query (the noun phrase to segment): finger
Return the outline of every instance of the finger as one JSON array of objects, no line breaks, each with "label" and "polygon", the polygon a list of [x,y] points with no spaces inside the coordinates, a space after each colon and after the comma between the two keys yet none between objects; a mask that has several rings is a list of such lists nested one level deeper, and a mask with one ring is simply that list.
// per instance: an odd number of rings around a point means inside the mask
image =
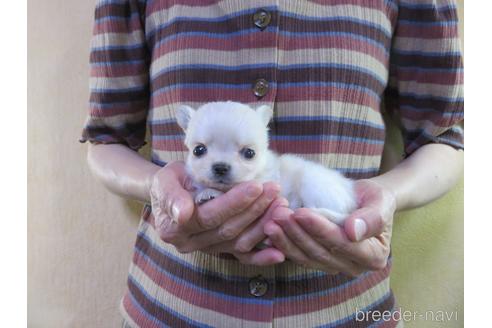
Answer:
[{"label": "finger", "polygon": [[191,185],[192,181],[192,180],[186,171],[185,164],[183,161],[174,161],[169,163],[164,167],[168,170],[172,171],[174,174],[169,176],[176,178],[181,186],[185,189],[191,191],[192,187]]},{"label": "finger", "polygon": [[379,236],[383,232],[384,228],[384,221],[379,211],[374,207],[362,207],[351,214],[346,220],[344,224],[344,228],[349,239],[353,241],[359,241],[375,236]]},{"label": "finger", "polygon": [[273,201],[278,195],[280,191],[280,187],[277,183],[269,182],[264,184],[262,194],[253,204],[244,211],[232,217],[221,225],[218,229],[219,237],[226,240],[230,240],[234,238],[254,221],[263,216]]},{"label": "finger", "polygon": [[[157,206],[153,200],[152,209],[152,214],[150,220],[151,223],[162,240],[167,243],[171,244],[177,247],[181,244],[188,238],[189,234],[183,232],[180,225],[158,205]],[[186,211],[182,211],[182,215],[186,215]]]},{"label": "finger", "polygon": [[228,192],[202,205],[197,207],[196,220],[192,220],[186,228],[192,232],[199,232],[213,229],[219,226],[230,218],[242,212],[252,205],[254,201],[259,198],[263,191],[263,185],[254,181],[242,183],[228,191]]},{"label": "finger", "polygon": [[330,250],[322,245],[316,240],[311,237],[306,231],[301,228],[294,219],[289,218],[287,219],[274,219],[276,223],[278,223],[291,241],[301,249],[313,262],[318,263],[319,267],[334,269],[341,272],[355,276],[361,273],[362,268],[350,260],[344,257],[336,256],[330,252]]},{"label": "finger", "polygon": [[317,213],[305,208],[300,209],[296,210],[292,217],[293,217],[298,224],[313,238],[319,241],[325,248],[342,247],[351,242],[347,237],[344,230],[340,227]]},{"label": "finger", "polygon": [[388,263],[388,259],[390,252],[390,246],[388,242],[385,242],[385,238],[380,239],[372,236],[371,238],[365,239],[359,242],[348,243],[342,248],[337,248],[339,247],[332,248],[332,252],[349,258],[368,270],[381,270],[385,268]]},{"label": "finger", "polygon": [[249,252],[245,253],[238,253],[233,251],[233,243],[229,241],[211,246],[202,250],[203,252],[210,253],[226,253],[233,254],[241,263],[251,265],[264,266],[277,264],[285,261],[285,256],[278,250],[272,247],[267,248],[262,250]]},{"label": "finger", "polygon": [[315,213],[312,214],[308,211],[303,210],[295,213],[294,217],[299,225],[310,235],[321,244],[336,254],[343,255],[364,268],[371,270],[377,270],[385,267],[389,253],[389,245],[376,238],[365,239],[360,242],[353,242],[348,239],[341,228]]},{"label": "finger", "polygon": [[241,263],[249,265],[263,266],[267,266],[281,263],[285,261],[285,257],[283,253],[278,250],[274,248],[269,248],[261,250],[244,253],[232,253]]},{"label": "finger", "polygon": [[345,234],[344,230],[337,225],[316,213],[308,210],[309,209],[300,209],[295,212],[293,216],[296,221],[301,228],[314,239],[320,243],[324,247],[331,250],[336,250],[348,256],[350,254],[358,264],[359,263],[364,262],[364,256],[366,256],[366,250],[367,244],[359,245],[356,243],[350,241]]},{"label": "finger", "polygon": [[168,216],[175,222],[181,223],[191,218],[194,210],[194,203],[190,193],[186,190],[184,186],[186,178],[186,174],[182,163],[177,162],[169,163],[163,171],[158,173],[154,178],[150,192],[152,208],[155,218],[155,226],[158,227],[163,223],[164,215]]},{"label": "finger", "polygon": [[218,243],[234,239],[235,238],[254,221],[263,214],[276,196],[278,195],[280,188],[277,184],[269,183],[264,186],[263,194],[247,209],[243,212],[230,218],[220,226],[214,229],[192,235],[189,240],[189,246],[197,250]]},{"label": "finger", "polygon": [[272,222],[268,222],[265,226],[265,232],[275,247],[283,253],[288,258],[296,263],[300,265],[306,266],[313,265],[310,260],[308,256],[288,238],[282,230],[276,223]]},{"label": "finger", "polygon": [[177,250],[181,252],[186,252],[185,249],[181,250],[181,246],[187,244],[186,242],[189,236],[183,233],[180,229],[178,225],[174,222],[172,220],[169,216],[165,215],[162,217],[164,217],[161,224],[155,228],[156,231],[161,239],[165,242],[171,244],[176,247]]},{"label": "finger", "polygon": [[235,246],[235,251],[243,253],[250,252],[257,245],[261,242],[265,240],[266,236],[264,232],[264,226],[267,222],[271,220],[272,214],[276,208],[281,207],[288,207],[288,201],[284,198],[278,198],[272,202],[266,212],[259,221],[253,224],[240,234],[236,241]]},{"label": "finger", "polygon": [[201,249],[202,252],[209,253],[227,253],[232,254],[234,251],[234,242],[232,241],[225,241],[227,242],[218,243]]}]

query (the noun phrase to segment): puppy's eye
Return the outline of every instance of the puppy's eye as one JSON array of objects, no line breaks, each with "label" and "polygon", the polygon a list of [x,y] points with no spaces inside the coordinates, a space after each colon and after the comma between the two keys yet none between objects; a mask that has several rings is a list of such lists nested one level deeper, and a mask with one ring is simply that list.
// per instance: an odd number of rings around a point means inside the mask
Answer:
[{"label": "puppy's eye", "polygon": [[199,144],[201,145],[198,145],[194,148],[193,153],[196,157],[200,157],[206,153],[207,152],[207,148],[203,145]]},{"label": "puppy's eye", "polygon": [[250,159],[254,158],[255,154],[255,151],[253,149],[247,148],[243,148],[241,151],[242,154],[244,158],[249,159]]}]

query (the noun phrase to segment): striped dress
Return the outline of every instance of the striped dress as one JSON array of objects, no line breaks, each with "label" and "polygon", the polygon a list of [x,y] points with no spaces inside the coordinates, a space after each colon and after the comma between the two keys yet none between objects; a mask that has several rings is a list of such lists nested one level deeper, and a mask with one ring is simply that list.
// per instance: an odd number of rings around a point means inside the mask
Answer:
[{"label": "striped dress", "polygon": [[[460,149],[463,145],[461,123],[463,116],[463,72],[455,4],[450,0],[143,0],[99,0],[96,9],[91,56],[90,111],[81,140],[97,143],[120,143],[136,150],[143,146],[147,130],[152,151],[152,161],[159,165],[184,158],[183,134],[175,122],[174,110],[178,104],[186,104],[196,108],[207,102],[232,100],[255,106],[266,104],[274,107],[274,118],[270,125],[271,147],[279,153],[294,153],[340,171],[352,178],[369,178],[378,174],[385,138],[385,130],[381,107],[384,101],[386,109],[400,124],[407,156],[423,145],[430,143],[444,143]],[[128,287],[121,303],[121,312],[129,327],[363,327],[371,325],[389,327],[400,325],[397,314],[390,320],[360,320],[359,311],[396,311],[395,301],[389,285],[391,260],[385,269],[350,278],[342,274],[332,275],[298,266],[290,262],[268,267],[247,266],[223,254],[180,253],[160,239],[154,228],[150,205],[144,205],[128,279]]]}]

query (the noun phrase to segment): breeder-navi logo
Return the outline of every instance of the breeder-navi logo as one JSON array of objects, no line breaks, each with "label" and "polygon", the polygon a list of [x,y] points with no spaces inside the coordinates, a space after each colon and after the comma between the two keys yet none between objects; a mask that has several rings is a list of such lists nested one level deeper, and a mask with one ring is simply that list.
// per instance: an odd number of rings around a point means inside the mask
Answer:
[{"label": "breeder-navi logo", "polygon": [[434,311],[427,311],[424,313],[417,311],[402,310],[400,307],[392,311],[388,310],[384,311],[374,310],[368,310],[366,311],[357,309],[356,312],[356,318],[355,318],[357,322],[368,321],[378,322],[397,321],[401,320],[405,322],[410,321],[423,320],[427,321],[440,322],[458,321],[458,311],[440,311],[442,310]]}]

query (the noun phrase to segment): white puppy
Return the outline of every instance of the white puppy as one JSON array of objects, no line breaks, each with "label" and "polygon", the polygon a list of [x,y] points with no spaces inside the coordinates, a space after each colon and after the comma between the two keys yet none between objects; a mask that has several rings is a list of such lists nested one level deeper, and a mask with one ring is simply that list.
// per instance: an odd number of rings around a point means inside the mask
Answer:
[{"label": "white puppy", "polygon": [[261,106],[255,110],[246,105],[233,102],[217,102],[206,104],[195,110],[188,106],[180,106],[176,113],[178,124],[186,132],[185,144],[190,151],[187,157],[186,165],[187,171],[193,180],[196,189],[195,202],[200,203],[216,197],[241,182],[255,180],[262,182],[275,181],[281,185],[281,195],[287,199],[291,208],[307,207],[312,209],[337,224],[342,225],[347,215],[357,208],[352,181],[336,171],[293,155],[278,155],[268,149],[268,124],[274,112],[267,106]]}]

